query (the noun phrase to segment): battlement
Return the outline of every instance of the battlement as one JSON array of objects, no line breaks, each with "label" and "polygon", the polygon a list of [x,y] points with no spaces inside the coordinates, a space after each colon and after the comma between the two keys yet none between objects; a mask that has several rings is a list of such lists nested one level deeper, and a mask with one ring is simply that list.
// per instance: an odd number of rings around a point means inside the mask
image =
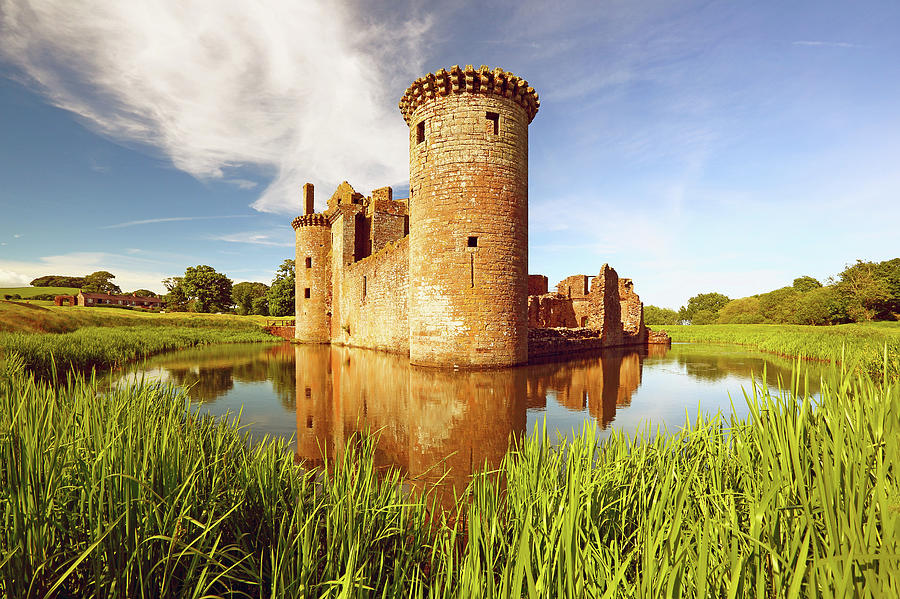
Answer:
[{"label": "battlement", "polygon": [[412,125],[412,115],[418,107],[436,96],[447,96],[451,94],[470,93],[491,94],[511,99],[524,108],[528,117],[528,124],[532,121],[538,111],[540,104],[537,92],[523,79],[500,68],[491,69],[484,65],[477,69],[468,64],[464,69],[456,65],[447,70],[442,69],[419,78],[410,85],[399,102],[399,108],[408,125]]},{"label": "battlement", "polygon": [[292,226],[295,230],[304,226],[329,226],[329,220],[325,214],[317,213],[307,214],[295,217],[292,221]]}]

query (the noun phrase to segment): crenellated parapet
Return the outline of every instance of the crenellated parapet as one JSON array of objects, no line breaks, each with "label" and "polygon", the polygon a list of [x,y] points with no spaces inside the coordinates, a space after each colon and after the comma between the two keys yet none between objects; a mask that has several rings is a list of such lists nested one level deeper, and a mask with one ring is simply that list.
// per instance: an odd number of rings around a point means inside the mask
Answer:
[{"label": "crenellated parapet", "polygon": [[298,216],[292,220],[292,226],[295,230],[301,227],[316,226],[329,226],[329,218],[324,214],[316,213]]},{"label": "crenellated parapet", "polygon": [[399,108],[408,125],[412,125],[412,115],[419,106],[438,96],[447,96],[452,94],[471,93],[500,96],[511,99],[524,108],[530,124],[539,109],[540,103],[537,92],[523,79],[500,68],[491,69],[484,65],[477,69],[470,65],[463,68],[456,65],[447,70],[442,69],[419,78],[410,85],[399,102]]}]

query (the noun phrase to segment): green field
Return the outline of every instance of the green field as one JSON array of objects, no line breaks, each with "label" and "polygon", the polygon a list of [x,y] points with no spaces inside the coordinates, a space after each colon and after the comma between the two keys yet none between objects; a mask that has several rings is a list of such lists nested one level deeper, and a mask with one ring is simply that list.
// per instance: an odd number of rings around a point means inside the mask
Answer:
[{"label": "green field", "polygon": [[78,295],[80,288],[62,287],[18,287],[0,288],[0,300],[7,294],[12,295],[18,294],[21,298],[26,299],[38,295],[46,294],[61,295]]},{"label": "green field", "polygon": [[824,383],[818,401],[791,391],[772,397],[764,390],[749,398],[750,414],[743,420],[702,417],[675,434],[618,434],[600,443],[589,428],[571,442],[552,443],[543,429],[512,450],[497,470],[476,476],[453,511],[443,512],[426,497],[405,492],[397,471],[378,470],[371,438],[350,438],[343,463],[325,471],[297,466],[291,445],[279,441],[250,445],[246,428],[192,411],[183,390],[147,385],[99,392],[95,380],[74,379],[60,386],[36,380],[13,357],[0,372],[0,590],[0,596],[19,597],[310,597],[896,597],[900,591],[900,389],[835,372]]},{"label": "green field", "polygon": [[263,331],[264,317],[183,313],[164,314],[101,308],[61,307],[43,307],[21,302],[0,301],[0,354],[17,353],[23,358],[28,368],[42,376],[50,375],[54,367],[62,374],[71,369],[85,371],[92,368],[105,369],[165,351],[207,344],[245,342],[272,342],[280,339]]},{"label": "green field", "polygon": [[883,375],[886,368],[888,377],[896,380],[900,375],[900,322],[877,322],[825,326],[743,324],[721,325],[659,325],[653,328],[666,331],[674,342],[703,342],[737,344],[785,356],[798,357],[834,362],[845,362],[849,368],[864,371],[873,376]]}]

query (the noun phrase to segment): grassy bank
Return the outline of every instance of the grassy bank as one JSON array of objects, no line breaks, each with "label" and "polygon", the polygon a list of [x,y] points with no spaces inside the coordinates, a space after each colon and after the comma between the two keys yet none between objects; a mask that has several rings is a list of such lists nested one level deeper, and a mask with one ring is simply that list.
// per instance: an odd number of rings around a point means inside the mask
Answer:
[{"label": "grassy bank", "polygon": [[837,596],[882,597],[900,594],[900,402],[900,388],[843,376],[825,382],[818,405],[798,395],[752,397],[747,420],[700,419],[675,435],[617,435],[600,444],[588,429],[569,444],[555,445],[541,432],[510,453],[498,471],[475,478],[461,501],[458,518],[430,515],[424,500],[405,497],[396,475],[374,476],[372,444],[364,442],[341,467],[326,474],[300,470],[282,444],[248,444],[246,431],[190,412],[182,392],[146,387],[116,390],[100,399],[91,380],[76,380],[55,389],[10,363],[0,381],[0,595],[20,597],[63,596],[297,596],[611,597],[708,596],[755,597]]},{"label": "grassy bank", "polygon": [[22,298],[25,299],[39,295],[44,295],[48,294],[57,295],[76,295],[80,292],[80,288],[72,287],[35,287],[30,286],[26,287],[0,287],[0,299],[6,295],[18,295]]},{"label": "grassy bank", "polygon": [[851,369],[858,369],[874,376],[881,375],[885,364],[885,346],[888,352],[888,374],[894,379],[900,378],[900,322],[881,322],[876,323],[859,323],[833,326],[771,325],[661,325],[654,327],[667,332],[675,342],[704,342],[738,344],[781,355],[808,358],[833,362],[844,360]]},{"label": "grassy bank", "polygon": [[162,352],[207,344],[275,341],[279,340],[262,330],[258,319],[229,315],[164,314],[135,313],[97,308],[66,308],[48,309],[15,302],[0,302],[0,356],[15,352],[23,358],[28,368],[42,376],[50,374],[54,361],[59,372],[65,373],[69,369],[84,371],[94,368],[105,369]]}]

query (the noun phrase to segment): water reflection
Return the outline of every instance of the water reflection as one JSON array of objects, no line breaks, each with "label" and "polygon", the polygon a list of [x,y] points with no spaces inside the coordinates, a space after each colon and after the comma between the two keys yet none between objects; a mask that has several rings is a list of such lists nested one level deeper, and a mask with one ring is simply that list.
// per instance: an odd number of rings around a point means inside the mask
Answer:
[{"label": "water reflection", "polygon": [[[568,436],[585,425],[598,427],[601,436],[614,429],[631,432],[648,423],[675,429],[698,412],[731,412],[732,398],[738,417],[747,412],[740,395],[765,368],[768,384],[775,385],[780,378],[789,384],[792,361],[731,346],[676,344],[670,349],[655,345],[646,350],[617,350],[510,369],[471,372],[428,369],[410,366],[406,358],[380,352],[318,345],[239,345],[198,348],[159,356],[133,368],[123,379],[148,377],[190,386],[189,396],[215,415],[241,410],[255,437],[270,435],[295,438],[297,459],[312,464],[342,457],[347,441],[356,433],[377,432],[380,440],[376,452],[377,465],[399,467],[414,486],[443,477],[448,488],[461,489],[475,469],[499,464],[510,438],[520,438],[546,419],[548,429]],[[808,364],[813,393],[822,365]]]}]

